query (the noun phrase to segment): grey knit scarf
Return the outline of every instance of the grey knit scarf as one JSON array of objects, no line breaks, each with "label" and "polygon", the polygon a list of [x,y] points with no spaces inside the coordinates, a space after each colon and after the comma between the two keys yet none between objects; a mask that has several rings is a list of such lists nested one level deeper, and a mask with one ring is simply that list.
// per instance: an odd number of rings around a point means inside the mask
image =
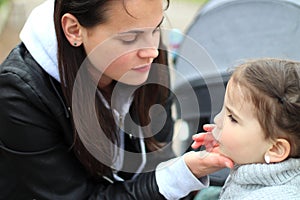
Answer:
[{"label": "grey knit scarf", "polygon": [[280,163],[272,164],[252,164],[237,166],[231,171],[229,176],[226,181],[220,195],[220,199],[248,200],[259,199],[270,200],[274,199],[279,200],[300,200],[300,159],[295,159],[291,158],[287,160]]}]

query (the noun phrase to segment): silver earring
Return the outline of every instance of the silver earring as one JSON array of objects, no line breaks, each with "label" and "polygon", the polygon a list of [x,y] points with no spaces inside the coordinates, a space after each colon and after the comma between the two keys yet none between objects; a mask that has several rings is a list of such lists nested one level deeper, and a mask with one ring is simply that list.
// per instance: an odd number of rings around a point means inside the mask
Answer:
[{"label": "silver earring", "polygon": [[265,161],[268,165],[270,162],[270,156],[266,154],[265,153],[264,158]]},{"label": "silver earring", "polygon": [[77,42],[74,42],[73,45],[76,46],[77,46]]}]

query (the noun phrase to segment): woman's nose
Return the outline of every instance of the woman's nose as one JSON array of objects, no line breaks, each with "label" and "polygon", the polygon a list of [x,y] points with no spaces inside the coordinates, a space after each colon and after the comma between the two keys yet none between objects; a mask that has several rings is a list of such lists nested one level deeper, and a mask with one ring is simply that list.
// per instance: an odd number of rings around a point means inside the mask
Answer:
[{"label": "woman's nose", "polygon": [[145,48],[141,49],[138,51],[138,55],[142,58],[150,58],[155,59],[159,54],[158,49],[153,47],[148,47],[150,48]]}]

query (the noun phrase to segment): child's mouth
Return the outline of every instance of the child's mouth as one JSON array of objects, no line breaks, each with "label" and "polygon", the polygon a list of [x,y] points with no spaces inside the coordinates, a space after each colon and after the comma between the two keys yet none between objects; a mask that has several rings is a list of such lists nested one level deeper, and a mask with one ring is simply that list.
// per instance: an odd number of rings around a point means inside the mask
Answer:
[{"label": "child's mouth", "polygon": [[219,130],[216,126],[212,131],[212,135],[214,139],[217,144],[220,144],[219,138],[220,136],[220,132],[219,134],[220,130],[220,128]]}]

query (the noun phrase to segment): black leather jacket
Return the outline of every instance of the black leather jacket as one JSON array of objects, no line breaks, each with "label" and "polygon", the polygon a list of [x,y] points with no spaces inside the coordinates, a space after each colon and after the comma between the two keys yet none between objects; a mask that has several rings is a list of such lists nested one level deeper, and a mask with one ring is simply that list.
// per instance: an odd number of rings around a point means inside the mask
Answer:
[{"label": "black leather jacket", "polygon": [[[0,187],[0,199],[11,200],[11,199],[24,200],[34,199],[38,200],[43,199],[55,200],[110,199],[115,200],[120,199],[124,200],[129,199],[144,199],[142,200],[164,199],[158,190],[154,172],[144,173],[140,175],[133,181],[115,182],[111,183],[104,179],[96,182],[90,178],[80,162],[78,161],[70,148],[73,140],[72,132],[68,110],[66,108],[61,97],[59,88],[59,83],[45,72],[35,61],[21,42],[10,54],[0,67]],[[170,140],[170,135],[164,140]]]}]

